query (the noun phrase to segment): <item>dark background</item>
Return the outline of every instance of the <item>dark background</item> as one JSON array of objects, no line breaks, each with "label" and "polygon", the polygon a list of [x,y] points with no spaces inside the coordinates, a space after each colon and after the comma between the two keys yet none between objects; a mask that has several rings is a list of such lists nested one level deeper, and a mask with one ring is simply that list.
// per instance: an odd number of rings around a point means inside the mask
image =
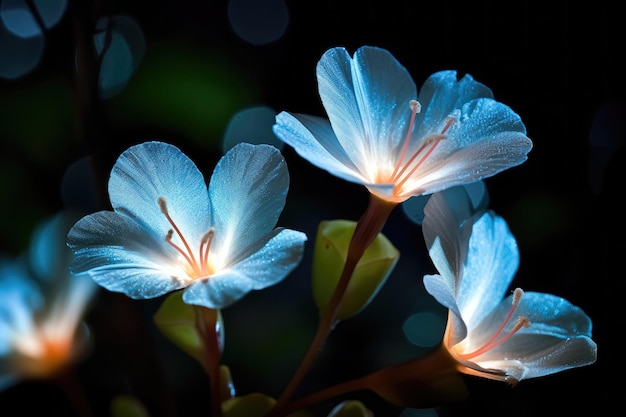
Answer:
[{"label": "dark background", "polygon": [[[106,180],[116,157],[130,146],[153,138],[175,144],[193,159],[207,178],[222,153],[220,142],[229,120],[239,109],[262,104],[276,110],[325,115],[317,94],[315,64],[326,49],[344,45],[351,53],[363,44],[387,48],[411,73],[418,87],[433,72],[449,68],[469,74],[492,89],[496,98],[520,114],[534,145],[527,162],[487,180],[491,208],[506,219],[521,248],[521,265],[514,284],[528,291],[556,293],[584,309],[593,320],[599,360],[593,365],[522,383],[515,387],[466,376],[471,395],[467,401],[433,410],[442,417],[478,413],[485,416],[562,415],[578,412],[600,413],[621,405],[622,387],[617,336],[622,315],[617,313],[624,293],[624,223],[618,199],[624,189],[625,18],[612,2],[470,2],[462,3],[407,1],[286,1],[289,23],[280,39],[258,46],[241,39],[229,25],[227,1],[70,1],[65,17],[47,32],[43,60],[33,71],[15,80],[0,80],[0,194],[0,249],[15,256],[27,247],[30,232],[40,220],[71,204],[83,204],[84,210],[107,209]],[[276,287],[253,293],[223,312],[226,331],[224,362],[230,367],[238,394],[261,392],[277,397],[306,348],[315,328],[317,312],[308,287],[311,248],[319,220],[342,218],[356,220],[365,208],[368,191],[321,171],[287,148],[283,150],[291,175],[291,188],[280,225],[308,233],[307,255],[296,271]],[[108,415],[109,400],[119,394],[133,394],[149,408],[152,417],[209,413],[209,380],[196,363],[160,335],[150,320],[162,300],[132,301],[122,295],[102,291],[90,316],[96,348],[75,370],[98,415]],[[399,264],[375,300],[364,312],[338,326],[299,393],[308,392],[424,353],[425,349],[410,345],[401,331],[404,320],[412,314],[426,310],[444,314],[423,291],[420,277],[433,271],[425,250],[420,229],[397,208],[383,231],[402,252]],[[125,90],[109,100],[97,100],[89,66],[76,73],[75,47],[90,40],[80,29],[92,27],[94,18],[111,14],[131,15],[142,28],[146,42],[145,57]],[[72,415],[62,391],[47,382],[27,381],[0,394],[1,415],[30,415],[44,406],[49,415]],[[81,200],[60,191],[69,166],[87,155],[96,175],[76,177],[94,187],[83,191]],[[402,411],[365,392],[352,397],[362,399],[377,416],[398,416]],[[327,413],[334,403],[321,404],[319,413]]]}]

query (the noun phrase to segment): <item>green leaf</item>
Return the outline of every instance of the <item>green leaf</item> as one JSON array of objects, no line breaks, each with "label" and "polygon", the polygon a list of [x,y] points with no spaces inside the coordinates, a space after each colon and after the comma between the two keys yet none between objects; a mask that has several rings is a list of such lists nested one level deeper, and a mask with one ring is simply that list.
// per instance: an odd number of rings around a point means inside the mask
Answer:
[{"label": "green leaf", "polygon": [[[319,225],[313,252],[312,275],[312,288],[315,301],[319,309],[323,311],[327,306],[338,283],[347,255],[349,244],[356,226],[356,222],[345,220],[322,221]],[[383,234],[379,233],[357,264],[343,299],[337,318],[342,319],[348,318],[358,313],[370,303],[383,285],[399,259],[399,252]]]}]

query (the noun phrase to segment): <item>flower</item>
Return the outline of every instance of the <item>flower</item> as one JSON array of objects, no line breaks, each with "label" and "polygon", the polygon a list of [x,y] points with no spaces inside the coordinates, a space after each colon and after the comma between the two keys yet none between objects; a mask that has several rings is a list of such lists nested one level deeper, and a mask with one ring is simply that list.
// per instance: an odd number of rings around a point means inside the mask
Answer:
[{"label": "flower", "polygon": [[78,221],[68,234],[68,244],[76,255],[70,269],[77,273],[88,272],[99,285],[113,292],[121,292],[134,299],[154,298],[184,288],[183,301],[188,304],[220,309],[230,305],[252,290],[265,288],[281,281],[296,267],[302,258],[306,237],[304,233],[275,226],[285,203],[289,180],[286,164],[278,149],[269,145],[238,144],[222,157],[215,167],[208,190],[202,175],[193,162],[174,145],[153,141],[134,146],[122,153],[112,169],[108,190],[113,211],[102,211],[91,214]]},{"label": "flower", "polygon": [[83,321],[88,307],[94,298],[98,287],[87,275],[71,275],[68,268],[72,254],[65,244],[65,237],[70,226],[76,218],[68,212],[62,212],[40,224],[32,237],[30,252],[14,260],[4,258],[0,262],[0,390],[8,388],[23,379],[43,379],[54,376],[73,363],[86,353],[90,345],[89,331]]},{"label": "flower", "polygon": [[430,256],[440,275],[424,275],[424,287],[439,303],[449,309],[448,320],[443,341],[448,351],[458,362],[458,370],[464,373],[507,382],[514,384],[523,379],[535,378],[590,364],[596,361],[596,343],[591,339],[592,321],[582,310],[559,296],[535,292],[525,292],[518,288],[504,298],[519,265],[519,253],[516,241],[504,220],[489,210],[481,210],[467,218],[453,214],[464,212],[457,206],[450,205],[443,192],[432,195],[425,208],[423,232]]},{"label": "flower", "polygon": [[373,194],[384,200],[400,203],[412,196],[432,193],[450,187],[486,178],[525,161],[532,146],[520,117],[505,105],[494,100],[491,90],[468,75],[457,81],[456,71],[443,71],[432,74],[425,82],[418,97],[416,86],[406,69],[385,49],[363,45],[351,58],[343,47],[335,47],[324,53],[317,66],[318,92],[330,120],[309,115],[282,112],[277,115],[274,130],[275,134],[313,164],[345,180],[364,185]]}]

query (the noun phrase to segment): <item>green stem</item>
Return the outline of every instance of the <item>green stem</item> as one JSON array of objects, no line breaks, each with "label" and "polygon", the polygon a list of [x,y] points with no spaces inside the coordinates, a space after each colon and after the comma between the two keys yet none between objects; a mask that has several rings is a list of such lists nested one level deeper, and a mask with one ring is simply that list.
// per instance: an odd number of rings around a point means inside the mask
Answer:
[{"label": "green stem", "polygon": [[279,398],[273,410],[267,416],[276,417],[286,414],[280,409],[285,406],[311,367],[329,334],[336,324],[339,310],[349,283],[358,262],[367,248],[381,231],[391,212],[397,204],[379,198],[371,194],[368,207],[357,223],[349,247],[344,267],[337,285],[327,307],[323,312],[320,318],[316,333],[301,363]]}]

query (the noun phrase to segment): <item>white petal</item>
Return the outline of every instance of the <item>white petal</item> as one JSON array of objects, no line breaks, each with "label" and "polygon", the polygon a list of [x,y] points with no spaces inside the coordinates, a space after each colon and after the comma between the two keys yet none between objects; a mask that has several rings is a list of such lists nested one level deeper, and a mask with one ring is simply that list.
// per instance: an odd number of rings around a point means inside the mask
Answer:
[{"label": "white petal", "polygon": [[352,182],[362,183],[364,179],[339,142],[328,121],[318,117],[301,114],[293,114],[282,112],[276,116],[276,123],[273,128],[275,134],[283,141],[295,149],[298,154],[311,163],[339,177]]},{"label": "white petal", "polygon": [[457,80],[457,71],[449,70],[434,73],[429,76],[421,87],[418,100],[422,106],[422,111],[416,116],[416,125],[415,136],[420,137],[425,137],[430,134],[434,133],[433,129],[455,110],[461,108],[466,103],[478,98],[493,98],[493,94],[491,90],[483,84],[476,81],[467,73],[461,80]]},{"label": "white petal", "polygon": [[132,298],[152,298],[181,287],[187,278],[179,267],[180,262],[177,258],[177,252],[166,244],[163,238],[150,235],[150,230],[146,230],[129,217],[112,212],[104,211],[86,216],[76,223],[68,235],[68,243],[74,252],[74,258],[70,267],[74,273],[89,273],[96,283],[111,291],[124,293]]},{"label": "white petal", "polygon": [[443,306],[449,309],[452,315],[448,314],[448,320],[446,332],[449,338],[447,342],[452,346],[465,338],[467,334],[467,328],[464,321],[456,301],[454,291],[440,275],[425,275],[423,281],[426,291],[432,296]]},{"label": "white petal", "polygon": [[306,237],[304,233],[286,229],[277,229],[273,235],[261,249],[241,262],[206,280],[197,280],[184,292],[183,299],[186,303],[219,309],[227,307],[237,301],[251,291],[266,288],[283,280],[299,263],[302,259]]},{"label": "white petal", "polygon": [[140,221],[160,234],[164,237],[171,226],[161,211],[157,199],[164,196],[170,214],[188,241],[199,242],[202,236],[208,229],[210,224],[208,195],[204,178],[192,161],[176,147],[162,142],[148,142],[132,147],[122,153],[113,167],[109,182],[109,192],[111,203],[115,211],[123,213]]},{"label": "white petal", "polygon": [[275,226],[284,206],[289,185],[289,176],[286,164],[279,150],[271,145],[253,145],[246,143],[241,143],[230,149],[219,161],[212,176],[209,188],[211,204],[216,232],[211,249],[228,257],[223,261],[227,264],[235,262],[245,253],[250,251],[251,246],[258,246],[260,240],[266,236]]},{"label": "white petal", "polygon": [[495,307],[500,304],[516,273],[519,265],[519,253],[516,241],[503,218],[496,215],[492,211],[488,211],[478,217],[473,217],[470,221],[472,226],[466,263],[463,274],[457,287],[457,301],[459,305],[464,319],[471,332]]}]

